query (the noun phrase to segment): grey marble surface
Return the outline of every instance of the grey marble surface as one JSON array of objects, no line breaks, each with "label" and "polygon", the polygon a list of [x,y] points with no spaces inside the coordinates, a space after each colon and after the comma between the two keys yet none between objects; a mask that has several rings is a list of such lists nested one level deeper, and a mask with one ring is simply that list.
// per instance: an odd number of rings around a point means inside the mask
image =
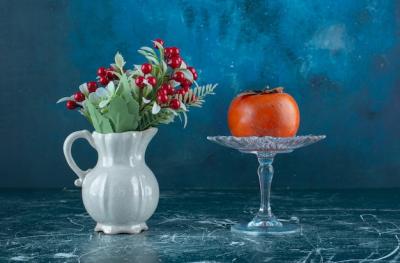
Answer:
[{"label": "grey marble surface", "polygon": [[274,213],[281,218],[296,216],[300,219],[301,233],[292,235],[279,237],[253,237],[244,235],[232,234],[229,229],[232,223],[251,219],[258,207],[258,191],[162,191],[159,206],[155,214],[148,222],[150,229],[142,234],[109,236],[93,232],[94,223],[83,208],[79,190],[22,191],[0,190],[0,262],[139,262],[400,262],[400,190],[392,190],[324,191],[302,191],[282,190],[274,191],[272,201]]}]

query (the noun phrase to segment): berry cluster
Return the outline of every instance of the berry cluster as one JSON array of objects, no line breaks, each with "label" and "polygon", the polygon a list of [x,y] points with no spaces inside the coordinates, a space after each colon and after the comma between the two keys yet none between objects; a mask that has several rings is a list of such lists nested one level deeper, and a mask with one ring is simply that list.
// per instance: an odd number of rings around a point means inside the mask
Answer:
[{"label": "berry cluster", "polygon": [[97,69],[98,82],[102,85],[106,86],[109,82],[113,80],[118,79],[118,77],[113,73],[115,70],[111,65],[107,70],[105,67],[101,67]]},{"label": "berry cluster", "polygon": [[[193,84],[193,81],[197,80],[198,75],[194,67],[186,66],[181,56],[179,48],[175,47],[163,47],[165,42],[161,39],[157,39],[153,41],[155,49],[163,48],[163,55],[164,61],[169,68],[166,81],[164,80],[159,86],[156,92],[156,100],[158,104],[164,107],[169,107],[175,110],[181,108],[181,103],[176,95],[180,95],[184,96],[189,90]],[[134,83],[140,88],[144,88],[146,83],[153,87],[153,88],[157,86],[157,79],[151,75],[152,71],[152,65],[148,63],[141,64],[141,75],[137,76]],[[179,69],[186,69],[191,75],[188,79],[183,71]],[[196,99],[194,95],[192,97],[192,102]],[[177,89],[174,87],[180,87]]]},{"label": "berry cluster", "polygon": [[152,65],[149,63],[143,63],[141,67],[141,71],[143,75],[144,76],[139,76],[135,79],[135,83],[137,87],[142,88],[140,89],[144,88],[146,83],[150,85],[150,86],[154,88],[157,84],[157,79],[153,76],[151,75],[152,69]]},{"label": "berry cluster", "polygon": [[200,87],[196,82],[198,75],[195,68],[186,64],[181,55],[180,49],[176,47],[165,47],[162,39],[153,40],[155,50],[149,47],[142,47],[137,51],[147,59],[147,62],[129,69],[125,69],[126,62],[120,53],[115,54],[115,63],[107,67],[98,67],[96,81],[90,81],[80,85],[79,90],[71,96],[62,98],[58,102],[65,102],[68,109],[78,109],[93,125],[100,132],[119,132],[128,128],[124,123],[132,125],[128,130],[143,130],[161,123],[168,123],[180,114],[184,115],[186,124],[186,114],[188,107],[193,106],[200,107],[204,101],[204,96],[212,94],[216,85],[207,85]]},{"label": "berry cluster", "polygon": [[[160,106],[168,106],[172,109],[176,110],[181,107],[181,103],[176,95],[184,96],[189,90],[193,84],[193,81],[197,80],[198,76],[195,68],[190,66],[186,66],[180,54],[179,48],[175,47],[166,47],[163,49],[164,53],[164,61],[170,68],[170,73],[166,82],[162,83],[158,83],[157,78],[152,75],[153,67],[151,63],[143,63],[140,68],[141,74],[134,78],[134,83],[138,88],[143,89],[146,85],[150,85],[153,88],[157,88],[155,99]],[[118,76],[114,72],[117,70],[111,66],[109,68],[99,67],[97,71],[97,81],[86,82],[88,94],[96,91],[99,84],[103,86],[109,85],[109,81],[118,80]],[[73,95],[74,100],[68,100],[66,103],[66,107],[71,110],[81,106],[76,102],[83,102],[86,98],[84,93],[79,91]],[[157,39],[153,41],[155,48],[163,47],[164,43],[163,39]],[[192,74],[190,78],[188,78],[183,71],[179,71],[182,67]],[[196,100],[196,98],[193,94],[192,101]],[[174,86],[179,88],[175,89]],[[157,84],[159,84],[158,89]]]},{"label": "berry cluster", "polygon": [[[86,83],[87,92],[87,95],[96,91],[99,85],[98,84],[105,86],[109,84],[109,82],[113,80],[117,80],[118,78],[114,73],[114,68],[110,66],[108,69],[104,67],[99,67],[97,71],[97,82],[95,81],[90,81]],[[68,100],[66,103],[66,108],[72,110],[77,108],[78,107],[82,107],[76,102],[83,102],[86,98],[85,94],[83,92],[79,91],[73,95],[73,100]]]}]

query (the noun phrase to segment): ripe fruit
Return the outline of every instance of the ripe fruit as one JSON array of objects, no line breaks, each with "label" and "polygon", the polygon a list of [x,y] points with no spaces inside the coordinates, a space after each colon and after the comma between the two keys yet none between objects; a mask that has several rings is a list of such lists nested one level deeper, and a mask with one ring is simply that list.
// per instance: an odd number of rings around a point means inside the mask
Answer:
[{"label": "ripe fruit", "polygon": [[180,54],[180,50],[176,47],[171,47],[170,50],[170,56],[173,57],[178,57]]},{"label": "ripe fruit", "polygon": [[261,91],[251,91],[240,94],[232,101],[228,111],[228,125],[232,135],[239,137],[255,136],[294,137],[299,127],[300,119],[300,115],[298,106],[294,98],[288,94],[283,92],[283,88],[274,88],[276,89]]},{"label": "ripe fruit", "polygon": [[103,85],[107,85],[109,83],[109,79],[105,76],[101,76],[99,79],[99,83],[101,83]]},{"label": "ripe fruit", "polygon": [[186,79],[185,79],[180,82],[183,87],[184,87],[191,88],[189,87],[193,84],[192,83],[190,80]]},{"label": "ripe fruit", "polygon": [[94,81],[89,81],[91,82],[87,82],[87,86],[89,93],[95,92],[97,88],[97,83]]},{"label": "ripe fruit", "polygon": [[143,76],[139,76],[135,79],[135,83],[139,88],[143,88],[144,86],[144,78]]},{"label": "ripe fruit", "polygon": [[179,71],[178,71],[174,73],[173,78],[176,82],[181,82],[185,80],[185,76],[183,72]]},{"label": "ripe fruit", "polygon": [[106,77],[110,80],[112,80],[116,78],[116,74],[115,76],[113,72],[114,69],[110,67],[111,68],[107,69]]},{"label": "ripe fruit", "polygon": [[179,88],[181,89],[176,90],[175,94],[178,94],[184,96],[185,95],[187,91],[183,88]]},{"label": "ripe fruit", "polygon": [[175,57],[179,57],[180,52],[178,48],[174,47],[168,47],[164,49],[164,51],[165,57],[170,58]]},{"label": "ripe fruit", "polygon": [[80,102],[84,101],[85,99],[85,97],[83,93],[81,92],[76,92],[74,95],[74,97],[75,101]]},{"label": "ripe fruit", "polygon": [[176,110],[180,108],[180,101],[177,99],[173,99],[170,101],[170,105],[169,103],[170,108],[174,109]]},{"label": "ripe fruit", "polygon": [[180,66],[182,63],[182,59],[178,56],[173,56],[175,57],[171,57],[168,61],[168,65],[172,68],[174,69],[180,67]]},{"label": "ripe fruit", "polygon": [[77,103],[76,102],[72,100],[68,100],[66,103],[66,107],[70,110],[72,110],[76,108],[77,107]]},{"label": "ripe fruit", "polygon": [[174,93],[174,88],[170,85],[166,83],[165,83],[161,85],[160,89],[165,90],[167,95],[173,95]]},{"label": "ripe fruit", "polygon": [[151,73],[152,69],[152,65],[148,63],[144,63],[143,65],[142,63],[141,70],[144,74],[148,74]]},{"label": "ripe fruit", "polygon": [[193,80],[197,80],[198,79],[198,75],[197,72],[194,72],[193,75]]},{"label": "ripe fruit", "polygon": [[166,47],[165,49],[164,47],[164,55],[166,58],[170,57],[171,51],[170,52],[170,47]]},{"label": "ripe fruit", "polygon": [[168,96],[165,94],[160,94],[157,96],[157,100],[159,104],[163,104],[168,102]]},{"label": "ripe fruit", "polygon": [[196,72],[195,68],[189,66],[189,67],[186,68],[192,73],[194,81],[195,80],[197,80],[198,76],[197,72]]},{"label": "ripe fruit", "polygon": [[[158,38],[154,40],[154,42],[158,42],[162,47],[164,45],[164,41],[162,39]],[[154,44],[154,48],[158,49],[157,45]]]},{"label": "ripe fruit", "polygon": [[97,75],[101,77],[102,76],[106,76],[107,72],[106,68],[104,67],[99,67],[97,71]]},{"label": "ripe fruit", "polygon": [[156,86],[157,82],[157,79],[155,77],[151,76],[149,76],[148,78],[147,76],[147,80],[148,84],[152,86],[152,87]]},{"label": "ripe fruit", "polygon": [[163,88],[159,89],[157,92],[157,95],[168,95],[167,92],[167,90],[165,89],[161,89]]}]

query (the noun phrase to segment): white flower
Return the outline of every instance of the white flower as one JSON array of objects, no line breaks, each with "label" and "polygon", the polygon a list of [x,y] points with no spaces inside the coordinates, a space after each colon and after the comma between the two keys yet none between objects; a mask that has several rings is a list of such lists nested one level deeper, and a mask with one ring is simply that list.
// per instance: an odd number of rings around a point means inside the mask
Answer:
[{"label": "white flower", "polygon": [[[89,91],[86,83],[84,83],[79,86],[80,93],[81,91],[85,96],[86,98],[89,94]],[[74,95],[72,95],[68,97],[64,97],[58,100],[57,103],[66,102],[64,101],[73,100],[74,102],[75,98],[74,100]],[[79,105],[82,105],[82,103],[80,102],[75,102]]]},{"label": "white flower", "polygon": [[89,94],[89,101],[94,104],[99,106],[99,108],[103,108],[107,106],[110,101],[112,97],[115,93],[115,86],[113,82],[112,81],[104,88],[99,88],[94,92]]},{"label": "white flower", "polygon": [[147,104],[151,102],[151,100],[147,99],[144,97],[142,97],[142,100],[144,104]]},{"label": "white flower", "polygon": [[158,112],[162,109],[161,108],[155,101],[152,108],[152,114],[154,114],[154,115],[158,113],[160,113]]},{"label": "white flower", "polygon": [[86,97],[89,93],[89,89],[88,91],[87,83],[84,83],[79,86],[79,89]]}]

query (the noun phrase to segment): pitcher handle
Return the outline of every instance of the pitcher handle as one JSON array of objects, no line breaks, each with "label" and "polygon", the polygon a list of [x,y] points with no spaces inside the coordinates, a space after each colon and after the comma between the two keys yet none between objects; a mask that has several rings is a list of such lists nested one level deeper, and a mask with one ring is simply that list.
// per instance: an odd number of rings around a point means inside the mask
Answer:
[{"label": "pitcher handle", "polygon": [[88,173],[92,170],[90,169],[84,171],[79,168],[73,158],[71,153],[72,145],[76,139],[86,139],[93,148],[96,149],[92,135],[89,131],[85,130],[81,130],[83,131],[77,131],[70,134],[65,140],[63,147],[64,154],[67,162],[70,167],[75,173],[79,178],[75,180],[74,184],[78,187],[81,187],[84,179],[87,173]]}]

